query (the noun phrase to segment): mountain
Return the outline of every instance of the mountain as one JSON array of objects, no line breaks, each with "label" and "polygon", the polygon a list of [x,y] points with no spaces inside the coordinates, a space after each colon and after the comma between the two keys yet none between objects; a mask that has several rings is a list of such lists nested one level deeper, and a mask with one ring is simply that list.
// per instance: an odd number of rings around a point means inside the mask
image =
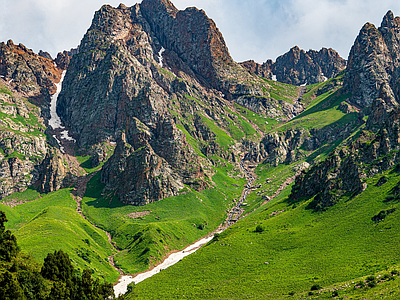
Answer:
[{"label": "mountain", "polygon": [[[131,7],[103,5],[95,14],[90,27],[77,48],[62,52],[53,60],[44,50],[37,55],[21,44],[0,43],[0,210],[6,212],[10,221],[8,225],[23,251],[31,253],[41,264],[49,252],[64,249],[78,275],[89,267],[94,277],[114,281],[119,275],[143,272],[164,260],[168,255],[218,231],[214,238],[194,255],[136,286],[126,298],[166,299],[177,298],[208,299],[284,299],[292,296],[305,298],[366,297],[376,298],[391,293],[396,300],[399,262],[397,253],[400,173],[398,152],[399,126],[398,48],[400,19],[388,12],[378,29],[368,23],[360,30],[347,62],[332,49],[304,51],[295,46],[275,61],[236,63],[231,57],[221,32],[203,10],[190,8],[180,11],[169,0],[145,0]],[[14,276],[19,274],[9,262],[4,268]]]},{"label": "mountain", "polygon": [[[2,122],[1,122],[0,145],[1,150],[0,161],[1,177],[0,198],[4,198],[14,192],[21,192],[32,185],[47,185],[40,170],[45,158],[49,161],[54,149],[49,143],[46,119],[49,117],[50,94],[56,93],[55,83],[60,81],[62,71],[54,65],[52,60],[37,55],[21,44],[15,45],[11,40],[6,43],[0,43],[0,94]],[[45,187],[44,190],[50,191]]]},{"label": "mountain", "polygon": [[250,60],[239,64],[258,75],[270,79],[274,79],[280,82],[295,85],[300,85],[320,83],[335,77],[346,68],[346,62],[335,50],[323,48],[319,51],[311,50],[305,51],[296,46],[290,49],[290,51],[283,55],[278,57],[275,63],[271,60],[268,60],[261,65]]},{"label": "mountain", "polygon": [[[177,195],[185,184],[200,190],[207,187],[207,179],[212,173],[212,163],[208,158],[216,154],[228,160],[237,161],[238,150],[229,150],[227,146],[215,144],[217,137],[208,123],[214,123],[234,139],[232,131],[235,126],[241,129],[243,120],[236,118],[233,106],[235,102],[250,106],[264,99],[268,108],[275,107],[278,114],[283,115],[281,101],[272,100],[268,91],[272,88],[266,81],[251,73],[232,60],[221,34],[213,21],[206,16],[205,12],[194,8],[178,11],[170,1],[146,1],[129,8],[123,5],[116,8],[104,6],[96,13],[91,26],[79,46],[79,53],[72,57],[64,82],[57,109],[63,122],[67,124],[80,147],[90,147],[110,141],[119,141],[114,155],[102,170],[102,182],[106,184],[108,190],[117,190],[120,199],[125,203],[140,205]],[[200,146],[192,145],[187,141],[193,137],[200,141]],[[189,137],[176,127],[182,124]],[[194,151],[198,146],[201,153]]]},{"label": "mountain", "polygon": [[[352,93],[351,103],[363,108],[371,105],[375,99],[379,97],[389,106],[396,106],[399,100],[399,89],[397,81],[398,77],[399,52],[397,48],[399,44],[398,38],[400,22],[399,17],[395,17],[390,10],[385,16],[378,30],[373,24],[366,23],[361,30],[349,55],[348,68],[344,88],[346,91]],[[379,94],[383,92],[383,96]]]},{"label": "mountain", "polygon": [[[290,297],[320,299],[337,298],[398,299],[396,279],[400,262],[395,250],[398,246],[399,189],[400,175],[398,150],[399,134],[399,110],[397,90],[399,75],[396,71],[400,33],[398,29],[399,19],[389,11],[378,30],[369,22],[362,28],[351,51],[347,69],[337,77],[305,89],[302,102],[310,101],[303,112],[288,122],[271,130],[245,157],[253,166],[257,177],[252,198],[260,204],[252,213],[219,235],[198,252],[175,266],[141,284],[129,297],[156,299],[162,295],[169,295],[170,299],[182,297],[201,299],[223,298],[286,299]],[[149,295],[147,291],[156,284],[157,291]],[[168,278],[175,278],[172,285]]]}]

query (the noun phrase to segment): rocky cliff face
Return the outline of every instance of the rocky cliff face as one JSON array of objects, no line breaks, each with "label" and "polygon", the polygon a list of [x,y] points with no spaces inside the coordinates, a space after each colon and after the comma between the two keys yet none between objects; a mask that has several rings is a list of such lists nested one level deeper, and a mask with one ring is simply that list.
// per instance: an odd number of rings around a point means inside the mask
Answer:
[{"label": "rocky cliff face", "polygon": [[240,65],[257,75],[271,80],[273,79],[273,70],[274,62],[271,60],[267,60],[265,63],[261,64],[257,63],[253,60],[250,60],[240,63]]},{"label": "rocky cliff face", "polygon": [[394,17],[393,13],[389,11],[384,18],[381,25],[378,29],[372,24],[368,23],[362,28],[351,50],[348,63],[348,67],[344,81],[344,90],[352,94],[350,102],[362,108],[370,106],[374,100],[380,96],[390,108],[394,106],[399,102],[399,95],[400,87],[398,82],[399,74],[399,60],[400,54],[398,49],[400,45],[400,17]]},{"label": "rocky cliff face", "polygon": [[398,103],[399,95],[399,70],[398,70],[400,55],[398,51],[400,32],[400,17],[394,18],[393,13],[389,11],[384,18],[381,25],[378,29],[370,23],[364,25],[352,48],[344,81],[343,93],[351,93],[352,97],[346,101],[363,109],[361,116],[368,116],[365,129],[356,140],[349,142],[340,149],[338,149],[326,160],[304,172],[296,180],[296,184],[290,197],[291,201],[295,202],[304,197],[315,197],[309,207],[318,210],[324,209],[335,204],[339,198],[345,194],[356,195],[363,191],[366,187],[364,179],[388,170],[394,167],[400,160],[398,153],[400,110]]},{"label": "rocky cliff face", "polygon": [[25,99],[13,95],[8,82],[0,78],[0,177],[0,199],[1,199],[15,192],[23,191],[38,180],[38,173],[35,167],[40,164],[46,154],[48,148],[46,140],[44,122],[42,118],[40,109],[30,103]]},{"label": "rocky cliff face", "polygon": [[42,93],[43,94],[51,94],[55,93],[56,89],[54,82],[59,82],[61,75],[61,70],[55,67],[52,60],[36,55],[32,50],[28,49],[22,44],[16,45],[10,40],[6,43],[0,43],[0,76],[3,76],[10,81],[12,87],[14,87],[20,92],[34,94]]},{"label": "rocky cliff face", "polygon": [[353,195],[357,195],[365,190],[367,186],[363,181],[366,176],[361,167],[356,162],[356,158],[352,153],[345,150],[337,150],[327,159],[321,163],[313,167],[307,172],[302,172],[296,179],[295,185],[290,196],[290,200],[295,202],[303,197],[315,197],[309,207],[318,210],[323,210],[337,203],[338,198],[348,192]]},{"label": "rocky cliff face", "polygon": [[57,149],[51,148],[48,152],[45,158],[41,164],[38,169],[38,174],[39,178],[37,183],[39,188],[39,191],[43,193],[56,191],[63,187],[63,182],[67,174],[66,169],[64,165],[64,159],[62,153]]},{"label": "rocky cliff face", "polygon": [[[170,1],[154,0],[146,0],[132,7],[121,5],[117,8],[105,5],[96,13],[91,26],[81,42],[79,53],[71,57],[57,109],[64,123],[70,125],[72,135],[77,139],[79,146],[90,146],[109,140],[116,140],[121,132],[125,132],[125,141],[117,147],[128,148],[132,151],[117,151],[102,170],[102,179],[109,190],[117,190],[120,199],[126,203],[141,205],[176,194],[186,184],[200,190],[206,186],[203,178],[212,164],[210,160],[199,157],[200,152],[237,160],[233,150],[216,144],[216,134],[205,134],[211,122],[228,129],[231,123],[241,127],[241,121],[231,112],[226,99],[236,100],[245,95],[269,96],[267,83],[233,61],[220,32],[203,11],[191,8],[179,12]],[[191,138],[196,136],[201,137],[197,153],[187,141],[186,135],[179,129],[176,124],[187,131]],[[139,192],[156,186],[154,195]],[[141,170],[150,161],[147,174],[138,176]],[[119,160],[127,161],[122,168]],[[136,179],[128,179],[133,173]],[[165,171],[165,177],[159,175]],[[192,120],[197,122],[195,127]]]},{"label": "rocky cliff face", "polygon": [[275,167],[284,163],[290,164],[294,162],[299,161],[305,158],[314,151],[329,143],[331,144],[338,140],[346,139],[352,133],[352,129],[358,124],[358,121],[336,126],[333,125],[325,128],[307,130],[299,128],[297,129],[290,129],[281,133],[274,132],[266,135],[259,144],[254,145],[250,150],[245,159],[253,163],[258,163],[262,162]]},{"label": "rocky cliff face", "polygon": [[322,48],[324,49],[317,51],[311,50],[307,52],[300,49],[297,46],[292,48],[289,52],[279,57],[274,65],[274,73],[276,76],[278,81],[295,85],[320,83],[334,77],[346,67],[346,61],[342,58],[339,55],[335,50]]},{"label": "rocky cliff face", "polygon": [[259,76],[269,79],[273,79],[283,83],[294,84],[292,85],[312,84],[324,82],[328,79],[333,78],[346,68],[346,62],[335,50],[323,48],[319,51],[311,50],[305,51],[296,46],[292,48],[289,52],[277,58],[276,62],[269,60],[261,65],[252,61],[248,61],[241,63],[241,65]]},{"label": "rocky cliff face", "polygon": [[375,134],[370,131],[363,131],[358,138],[341,149],[338,149],[325,160],[319,164],[314,166],[296,178],[296,183],[291,194],[290,199],[295,202],[303,197],[316,197],[309,207],[319,210],[329,207],[335,204],[340,196],[349,193],[356,196],[367,188],[364,179],[388,170],[392,168],[400,162],[400,157],[398,153],[399,147],[398,142],[400,138],[399,130],[400,126],[400,110],[398,107],[390,112],[386,120],[382,123],[379,131]]},{"label": "rocky cliff face", "polygon": [[20,192],[33,185],[38,186],[41,192],[49,192],[59,189],[66,174],[61,153],[50,144],[57,145],[50,140],[46,128],[46,120],[49,116],[50,95],[56,91],[55,83],[60,81],[62,70],[54,65],[53,60],[43,51],[39,56],[21,44],[16,46],[12,41],[0,44],[0,173],[0,200],[14,192]]},{"label": "rocky cliff face", "polygon": [[119,198],[123,203],[139,206],[145,205],[168,197],[177,195],[184,187],[182,178],[166,160],[155,153],[153,149],[148,143],[144,143],[144,146],[135,151],[131,145],[126,142],[124,133],[117,142],[117,147],[113,156],[105,165],[102,171],[102,181],[106,183],[108,188],[117,191]]},{"label": "rocky cliff face", "polygon": [[[122,5],[116,9],[106,5],[96,13],[91,27],[81,42],[79,53],[73,57],[65,81],[63,90],[60,96],[58,111],[64,122],[72,125],[72,133],[77,135],[79,145],[90,144],[112,137],[125,126],[128,102],[136,110],[138,118],[148,124],[156,124],[158,117],[167,113],[166,105],[174,93],[188,90],[200,90],[218,88],[228,97],[237,97],[251,94],[263,96],[266,83],[249,73],[231,59],[221,35],[212,20],[208,19],[204,12],[192,8],[180,13],[169,1],[147,1],[129,8]],[[162,69],[160,62],[162,56]]]}]

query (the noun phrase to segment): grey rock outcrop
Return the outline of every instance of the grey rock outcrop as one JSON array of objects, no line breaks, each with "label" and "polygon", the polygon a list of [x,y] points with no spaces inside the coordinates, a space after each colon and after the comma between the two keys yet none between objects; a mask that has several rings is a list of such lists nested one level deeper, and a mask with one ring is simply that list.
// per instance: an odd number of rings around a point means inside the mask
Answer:
[{"label": "grey rock outcrop", "polygon": [[[59,82],[61,75],[61,70],[55,67],[52,60],[35,54],[33,51],[27,48],[23,44],[16,45],[10,40],[6,43],[0,43],[0,75],[5,77],[10,81],[12,78],[12,83],[17,91],[33,95],[34,94],[44,93],[51,94],[55,93],[56,89],[54,82]],[[41,90],[45,88],[45,92]]]},{"label": "grey rock outcrop", "polygon": [[309,207],[317,210],[323,210],[336,204],[339,197],[348,192],[356,195],[362,192],[367,188],[367,184],[362,181],[366,176],[361,167],[356,162],[355,156],[344,150],[334,152],[328,159],[313,167],[307,172],[302,172],[296,179],[295,185],[291,191],[290,200],[295,202],[303,197],[315,197]]},{"label": "grey rock outcrop", "polygon": [[322,48],[321,52],[312,50],[306,52],[297,46],[292,48],[289,52],[277,58],[276,62],[274,65],[274,73],[276,76],[278,81],[296,85],[321,83],[330,78],[334,77],[346,67],[346,61],[342,58],[339,55],[335,50]]},{"label": "grey rock outcrop", "polygon": [[241,63],[242,66],[259,76],[269,79],[275,79],[273,76],[275,75],[277,81],[294,85],[311,84],[320,83],[336,76],[343,70],[346,68],[346,60],[340,57],[337,51],[330,48],[323,48],[319,51],[311,50],[305,51],[296,46],[284,55],[278,57],[275,63],[271,60],[268,60],[261,65],[251,60]]},{"label": "grey rock outcrop", "polygon": [[372,24],[368,23],[363,26],[351,50],[349,58],[347,71],[344,80],[344,91],[353,94],[349,102],[361,108],[365,108],[371,105],[374,100],[379,97],[385,101],[386,105],[390,108],[398,104],[400,97],[400,86],[398,81],[400,69],[400,55],[399,51],[400,43],[400,17],[395,17],[390,10],[385,16],[380,27],[378,29]]},{"label": "grey rock outcrop", "polygon": [[63,182],[67,174],[67,172],[63,162],[63,157],[61,153],[58,149],[50,149],[45,158],[41,164],[38,171],[39,175],[38,182],[39,191],[43,193],[47,193],[51,192],[56,191],[63,187]]},{"label": "grey rock outcrop", "polygon": [[132,146],[126,143],[125,136],[123,133],[117,143],[117,147],[113,156],[105,165],[102,171],[102,181],[107,184],[107,187],[116,190],[122,202],[133,205],[140,206],[172,196],[177,195],[180,190],[184,188],[181,178],[171,167],[166,160],[157,155],[149,144],[147,144],[135,151]]},{"label": "grey rock outcrop", "polygon": [[273,71],[274,63],[272,60],[268,60],[262,64],[257,63],[253,60],[249,60],[247,61],[239,63],[245,68],[259,76],[272,80]]},{"label": "grey rock outcrop", "polygon": [[46,155],[49,151],[56,151],[50,145],[47,136],[45,118],[49,113],[50,93],[57,91],[54,83],[60,81],[61,69],[55,67],[53,62],[45,53],[41,52],[41,57],[21,44],[16,45],[11,41],[0,44],[0,83],[1,87],[0,98],[0,111],[2,115],[0,122],[0,200],[14,192],[21,192],[33,185],[46,186],[42,191],[53,191],[59,187],[58,183],[47,183],[47,179],[42,182],[42,178],[61,177],[48,168],[42,168],[47,164]]}]

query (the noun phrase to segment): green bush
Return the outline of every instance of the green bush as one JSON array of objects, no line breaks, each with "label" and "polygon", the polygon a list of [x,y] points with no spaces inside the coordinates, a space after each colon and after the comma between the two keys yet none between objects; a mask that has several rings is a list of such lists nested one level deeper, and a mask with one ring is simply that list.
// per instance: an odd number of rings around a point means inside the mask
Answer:
[{"label": "green bush", "polygon": [[375,276],[371,275],[372,276],[368,276],[366,279],[367,282],[374,282],[376,280]]},{"label": "green bush", "polygon": [[45,259],[41,272],[42,276],[47,279],[55,281],[61,281],[66,282],[71,279],[74,275],[74,268],[72,265],[68,255],[61,250],[53,252],[55,254],[49,253]]},{"label": "green bush", "polygon": [[322,289],[322,288],[319,284],[315,284],[311,287],[311,291],[316,291]]},{"label": "green bush", "polygon": [[261,225],[257,225],[256,230],[255,228],[255,232],[260,233],[264,231],[264,227]]},{"label": "green bush", "polygon": [[13,274],[6,270],[2,273],[0,273],[0,299],[4,299],[23,300],[25,299],[23,290],[17,280]]},{"label": "green bush", "polygon": [[127,287],[127,293],[132,293],[134,290],[136,286],[135,282],[130,283]]}]

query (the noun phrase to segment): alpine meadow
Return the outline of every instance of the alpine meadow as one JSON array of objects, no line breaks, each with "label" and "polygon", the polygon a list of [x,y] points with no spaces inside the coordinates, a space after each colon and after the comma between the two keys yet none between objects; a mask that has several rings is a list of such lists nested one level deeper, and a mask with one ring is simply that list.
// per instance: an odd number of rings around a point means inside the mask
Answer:
[{"label": "alpine meadow", "polygon": [[203,299],[400,299],[400,46],[400,18],[388,11],[379,27],[367,22],[357,36],[347,59],[331,48],[305,51],[296,46],[275,60],[235,62],[221,32],[204,11],[193,7],[179,10],[168,0],[144,0],[130,7],[104,5],[95,13],[91,24],[78,47],[58,53],[56,59],[43,50],[38,53],[11,40],[0,43],[0,300]]}]

